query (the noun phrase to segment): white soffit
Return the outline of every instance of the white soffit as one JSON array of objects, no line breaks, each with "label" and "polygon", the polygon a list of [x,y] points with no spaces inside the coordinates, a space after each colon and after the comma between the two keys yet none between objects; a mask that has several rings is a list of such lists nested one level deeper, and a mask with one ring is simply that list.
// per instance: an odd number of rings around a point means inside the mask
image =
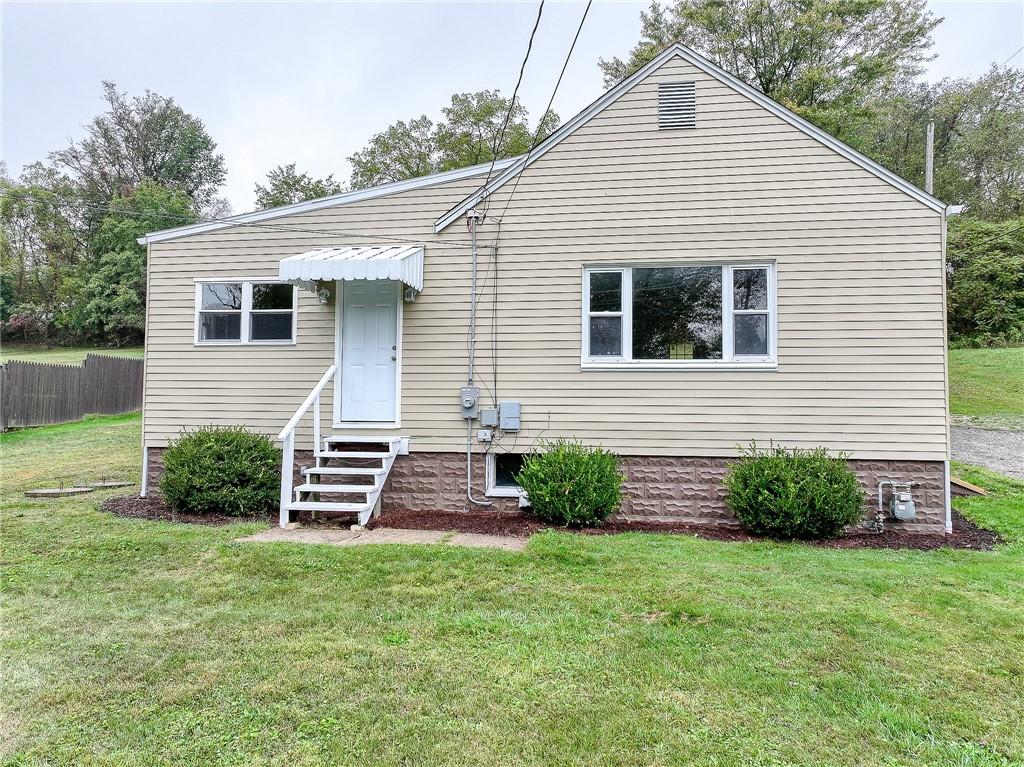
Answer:
[{"label": "white soffit", "polygon": [[279,278],[283,281],[295,284],[317,281],[352,280],[398,280],[418,291],[422,291],[423,281],[424,245],[369,245],[319,248],[282,259],[279,265]]}]

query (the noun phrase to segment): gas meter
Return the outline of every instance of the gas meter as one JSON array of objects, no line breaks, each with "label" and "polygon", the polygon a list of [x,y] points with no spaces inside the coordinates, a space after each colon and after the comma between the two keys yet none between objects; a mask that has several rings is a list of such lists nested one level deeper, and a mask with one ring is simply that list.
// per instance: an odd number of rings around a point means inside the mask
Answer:
[{"label": "gas meter", "polygon": [[890,511],[893,517],[901,521],[905,521],[914,519],[916,514],[915,504],[910,490],[902,491],[895,491],[891,493],[890,506]]}]

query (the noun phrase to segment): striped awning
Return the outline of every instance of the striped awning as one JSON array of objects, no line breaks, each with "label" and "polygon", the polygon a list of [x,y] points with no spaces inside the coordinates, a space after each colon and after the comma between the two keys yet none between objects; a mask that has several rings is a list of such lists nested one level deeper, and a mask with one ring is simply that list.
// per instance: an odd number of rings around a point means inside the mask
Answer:
[{"label": "striped awning", "polygon": [[297,284],[315,281],[351,280],[398,280],[418,291],[422,291],[423,281],[424,245],[375,245],[320,248],[282,259],[279,265],[279,276],[282,281]]}]

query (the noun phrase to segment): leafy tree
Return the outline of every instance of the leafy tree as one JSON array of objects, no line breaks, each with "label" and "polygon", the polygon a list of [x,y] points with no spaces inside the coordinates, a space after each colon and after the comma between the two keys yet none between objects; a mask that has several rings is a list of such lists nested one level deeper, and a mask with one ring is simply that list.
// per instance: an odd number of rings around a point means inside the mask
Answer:
[{"label": "leafy tree", "polygon": [[[434,137],[438,155],[437,170],[442,171],[451,170],[522,154],[528,151],[533,141],[533,133],[528,124],[528,112],[517,99],[513,107],[501,144],[496,154],[494,147],[510,105],[509,100],[502,97],[498,91],[485,90],[475,93],[453,94],[450,105],[442,109],[444,120],[438,124]],[[542,139],[558,127],[559,120],[556,114],[550,112],[541,118],[537,131]]]},{"label": "leafy tree", "polygon": [[[147,90],[143,96],[130,99],[111,82],[105,81],[103,85],[107,110],[86,125],[87,136],[64,149],[50,153],[50,159],[55,165],[68,171],[80,187],[84,198],[94,204],[106,204],[116,196],[127,197],[144,181],[150,181],[187,196],[197,209],[209,204],[226,177],[224,157],[216,152],[216,145],[200,120],[181,109],[174,101]],[[93,212],[93,224],[99,216]]]},{"label": "leafy tree", "polygon": [[14,289],[12,277],[5,270],[0,273],[0,323],[6,323],[11,315],[11,309],[14,298]]},{"label": "leafy tree", "polygon": [[636,70],[673,42],[681,41],[752,86],[835,135],[844,137],[852,115],[881,82],[918,71],[931,45],[930,31],[941,21],[926,10],[926,0],[676,0],[665,7],[655,0],[642,16],[642,38],[625,60],[614,58],[599,62],[609,86]]},{"label": "leafy tree", "polygon": [[972,216],[999,219],[1024,215],[1024,71],[993,67],[989,72],[977,79],[945,79],[934,85],[904,80],[895,84],[866,105],[871,116],[858,127],[854,145],[892,171],[921,186],[924,182],[926,123],[932,118],[935,122],[935,195],[946,203],[967,204]]},{"label": "leafy tree", "polygon": [[74,189],[70,180],[53,169],[37,163],[26,167],[18,180],[11,179],[0,167],[0,264],[7,292],[4,299],[4,321],[17,319],[17,324],[26,340],[31,336],[43,341],[48,335],[50,322],[60,302],[59,289],[66,275],[71,273],[80,259],[85,242],[80,232],[80,210],[68,210],[64,202]]},{"label": "leafy tree", "polygon": [[146,290],[145,280],[146,251],[136,240],[146,232],[190,223],[196,220],[192,201],[185,194],[164,188],[152,182],[144,181],[127,197],[116,196],[90,242],[90,255],[77,274],[65,283],[64,292],[67,297],[67,305],[57,320],[59,325],[82,339],[109,341],[119,344],[141,341],[144,329]]},{"label": "leafy tree", "polygon": [[262,210],[329,196],[343,192],[345,188],[330,175],[323,179],[316,179],[305,173],[296,173],[296,163],[285,165],[279,165],[267,173],[267,185],[255,184],[256,208]]},{"label": "leafy tree", "polygon": [[[529,126],[527,110],[516,100],[499,147],[497,142],[511,102],[496,91],[485,90],[475,93],[454,94],[450,104],[442,109],[443,119],[435,125],[426,115],[406,122],[401,120],[370,139],[367,147],[348,158],[353,166],[351,187],[361,188],[459,168],[525,153],[533,141],[534,133]],[[559,117],[550,111],[539,122],[536,131],[539,138],[547,136],[559,125]]]},{"label": "leafy tree", "polygon": [[1024,344],[1024,217],[996,223],[970,218],[953,217],[949,223],[947,277],[947,300],[948,322],[951,343],[960,346],[1003,346]]}]

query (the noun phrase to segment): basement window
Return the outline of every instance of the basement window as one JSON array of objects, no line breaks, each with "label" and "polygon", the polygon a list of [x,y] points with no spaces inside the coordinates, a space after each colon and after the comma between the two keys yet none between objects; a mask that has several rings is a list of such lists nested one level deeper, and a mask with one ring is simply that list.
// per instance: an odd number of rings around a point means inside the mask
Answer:
[{"label": "basement window", "polygon": [[775,319],[774,272],[772,264],[690,264],[587,268],[584,272],[582,367],[593,369],[611,367],[640,369],[771,368],[775,366]]},{"label": "basement window", "polygon": [[270,280],[205,280],[196,282],[195,291],[196,305],[194,339],[195,344],[293,344],[296,336],[297,290],[294,286]]},{"label": "basement window", "polygon": [[524,492],[518,485],[515,478],[521,469],[526,456],[522,454],[512,453],[492,453],[487,454],[487,495],[499,497],[518,497]]}]

